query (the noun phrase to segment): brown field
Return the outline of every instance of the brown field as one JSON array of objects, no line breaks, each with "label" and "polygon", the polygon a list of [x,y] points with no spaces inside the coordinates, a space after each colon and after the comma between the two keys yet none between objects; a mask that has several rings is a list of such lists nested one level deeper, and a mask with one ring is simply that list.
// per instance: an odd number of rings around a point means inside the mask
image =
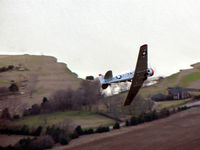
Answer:
[{"label": "brown field", "polygon": [[119,150],[123,150],[121,149],[130,150],[188,150],[199,150],[200,148],[200,107],[196,107],[170,116],[170,117],[152,122],[132,127],[126,127],[119,130],[108,132],[110,133],[92,135],[90,136],[84,136],[78,139],[71,142],[68,146],[64,147],[56,147],[53,149],[77,150],[112,150],[110,149]]}]

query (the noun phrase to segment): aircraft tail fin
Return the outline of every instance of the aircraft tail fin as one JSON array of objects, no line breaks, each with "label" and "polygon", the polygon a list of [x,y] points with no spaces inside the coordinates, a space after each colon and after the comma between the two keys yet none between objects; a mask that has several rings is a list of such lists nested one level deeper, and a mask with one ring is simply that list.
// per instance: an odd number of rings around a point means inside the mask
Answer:
[{"label": "aircraft tail fin", "polygon": [[104,77],[105,80],[108,80],[113,78],[113,75],[111,70],[107,71]]}]

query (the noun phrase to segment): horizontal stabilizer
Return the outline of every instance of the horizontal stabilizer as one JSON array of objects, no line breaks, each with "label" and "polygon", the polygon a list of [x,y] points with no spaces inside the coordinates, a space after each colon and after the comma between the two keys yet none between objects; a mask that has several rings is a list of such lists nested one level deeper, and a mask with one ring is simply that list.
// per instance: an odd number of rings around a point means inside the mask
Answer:
[{"label": "horizontal stabilizer", "polygon": [[108,80],[113,78],[113,75],[111,70],[107,71],[104,77],[105,80]]}]

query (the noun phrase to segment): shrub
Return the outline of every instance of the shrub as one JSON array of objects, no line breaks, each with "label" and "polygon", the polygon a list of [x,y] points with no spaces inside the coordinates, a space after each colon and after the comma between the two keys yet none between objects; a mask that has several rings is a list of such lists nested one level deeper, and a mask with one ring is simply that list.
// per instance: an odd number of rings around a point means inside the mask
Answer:
[{"label": "shrub", "polygon": [[152,113],[152,120],[157,120],[158,119],[158,115],[156,110],[155,109]]},{"label": "shrub", "polygon": [[13,117],[13,119],[19,119],[21,117],[17,114],[16,113]]},{"label": "shrub", "polygon": [[35,136],[40,136],[40,135],[42,131],[42,126],[39,126],[33,133],[32,131],[32,135]]},{"label": "shrub", "polygon": [[94,132],[95,131],[91,128],[87,129],[86,128],[83,132],[83,134],[93,134]]},{"label": "shrub", "polygon": [[32,115],[31,114],[31,109],[29,108],[30,109],[25,109],[23,113],[24,118],[26,116]]},{"label": "shrub", "polygon": [[109,127],[103,127],[101,126],[96,129],[96,133],[98,133],[109,132],[110,131]]},{"label": "shrub", "polygon": [[6,109],[3,109],[1,117],[3,119],[11,119],[10,114],[8,108],[4,108]]},{"label": "shrub", "polygon": [[29,129],[27,125],[24,125],[21,129],[21,134],[24,135],[29,135]]},{"label": "shrub", "polygon": [[75,132],[73,134],[72,132],[69,136],[70,139],[75,139],[79,137],[79,134]]},{"label": "shrub", "polygon": [[30,111],[31,115],[36,115],[40,113],[40,106],[38,104],[34,104],[33,106],[32,104],[31,113]]},{"label": "shrub", "polygon": [[9,145],[5,147],[1,147],[0,145],[0,150],[17,150],[21,149],[15,146]]},{"label": "shrub", "polygon": [[185,110],[186,110],[190,107],[184,106],[180,109]]},{"label": "shrub", "polygon": [[64,131],[64,130],[59,129],[61,128],[55,128],[55,126],[51,126],[53,127],[47,127],[46,132],[46,134],[52,136],[52,137],[56,143],[59,142],[59,139],[62,133],[63,135]]},{"label": "shrub", "polygon": [[116,122],[113,127],[113,129],[120,129],[120,124],[117,122]]},{"label": "shrub", "polygon": [[20,146],[21,149],[25,150],[29,150],[30,148],[29,149],[30,145],[29,147],[30,143],[35,139],[25,138],[23,139],[22,139],[18,142]]},{"label": "shrub", "polygon": [[75,128],[75,132],[80,135],[83,135],[83,131],[80,125]]},{"label": "shrub", "polygon": [[131,117],[130,121],[130,125],[137,125],[138,123],[138,118],[133,116],[134,117]]},{"label": "shrub", "polygon": [[49,100],[45,97],[43,97],[43,100],[41,104],[41,107],[45,107],[44,106],[48,101]]},{"label": "shrub", "polygon": [[30,131],[28,126],[26,125],[22,126],[7,126],[0,128],[0,133],[5,134],[11,134],[22,135],[26,135],[39,136],[40,135],[42,131],[42,127],[40,125],[37,129]]},{"label": "shrub", "polygon": [[9,65],[8,68],[8,70],[10,70],[14,69],[14,66],[13,65]]},{"label": "shrub", "polygon": [[29,145],[29,149],[32,150],[40,150],[44,149],[51,148],[54,146],[54,142],[51,136],[45,135],[47,136],[43,136],[39,137],[31,142]]},{"label": "shrub", "polygon": [[138,124],[146,122],[145,121],[145,114],[141,114],[137,119],[138,119],[137,122],[138,120]]},{"label": "shrub", "polygon": [[62,145],[67,145],[69,142],[69,137],[68,139],[67,135],[61,134],[63,135],[60,135],[59,139],[59,143]]},{"label": "shrub", "polygon": [[94,76],[86,76],[86,80],[94,80]]},{"label": "shrub", "polygon": [[127,119],[125,123],[126,126],[130,126],[130,123]]},{"label": "shrub", "polygon": [[148,114],[144,114],[144,116],[145,122],[149,122],[152,121],[152,113],[146,113]]},{"label": "shrub", "polygon": [[166,117],[170,115],[170,111],[167,109],[165,108],[161,110],[159,115],[160,117],[161,118]]},{"label": "shrub", "polygon": [[181,111],[181,109],[182,108],[178,107],[178,111]]},{"label": "shrub", "polygon": [[9,91],[14,92],[18,92],[19,90],[19,88],[16,83],[12,82],[14,83],[11,83],[10,87],[9,85]]}]

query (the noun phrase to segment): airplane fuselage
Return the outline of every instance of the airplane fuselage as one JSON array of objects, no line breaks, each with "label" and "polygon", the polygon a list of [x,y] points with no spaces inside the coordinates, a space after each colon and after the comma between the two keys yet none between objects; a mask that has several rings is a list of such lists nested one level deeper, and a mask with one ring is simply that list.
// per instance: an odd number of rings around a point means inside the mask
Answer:
[{"label": "airplane fuselage", "polygon": [[[127,73],[119,75],[106,79],[103,77],[105,76],[100,74],[99,77],[99,79],[103,89],[105,89],[109,86],[107,85],[111,85],[113,83],[124,82],[129,81],[131,82],[134,76],[134,72],[131,72]],[[154,70],[152,68],[148,68],[147,71],[147,77],[150,76],[152,76],[154,74]]]}]

